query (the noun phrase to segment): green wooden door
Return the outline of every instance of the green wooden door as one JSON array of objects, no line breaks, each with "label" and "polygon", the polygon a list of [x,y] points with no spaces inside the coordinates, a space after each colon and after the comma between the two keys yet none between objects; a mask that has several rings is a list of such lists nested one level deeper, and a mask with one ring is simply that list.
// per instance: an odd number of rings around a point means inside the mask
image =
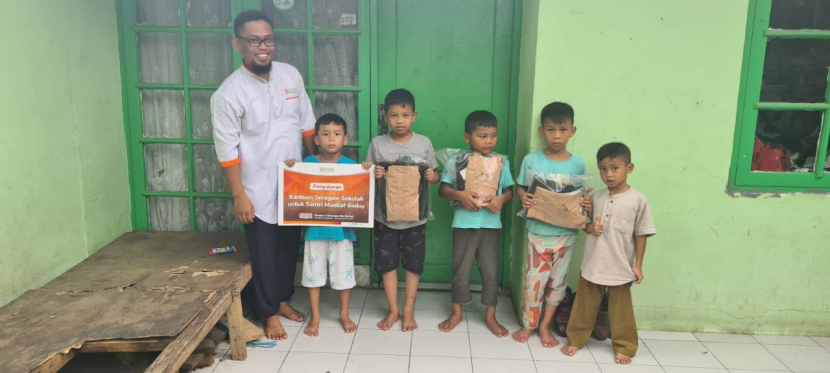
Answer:
[{"label": "green wooden door", "polygon": [[[513,81],[516,61],[519,0],[385,0],[377,2],[376,59],[376,87],[373,103],[382,103],[386,93],[395,88],[407,88],[415,95],[418,117],[412,130],[430,138],[436,150],[444,148],[467,148],[463,140],[464,120],[470,112],[481,109],[490,110],[499,119],[499,137],[496,152],[507,155],[512,138],[515,114],[511,109],[516,95]],[[426,264],[422,282],[449,283],[452,277],[452,210],[447,201],[439,198],[434,185],[432,196],[432,209],[436,219],[428,222]],[[503,212],[503,242],[508,242],[509,232],[507,213]],[[507,250],[503,250],[501,283],[505,285],[506,275]],[[473,283],[480,283],[479,272],[475,271]],[[374,134],[378,133],[377,126],[373,126]]]}]

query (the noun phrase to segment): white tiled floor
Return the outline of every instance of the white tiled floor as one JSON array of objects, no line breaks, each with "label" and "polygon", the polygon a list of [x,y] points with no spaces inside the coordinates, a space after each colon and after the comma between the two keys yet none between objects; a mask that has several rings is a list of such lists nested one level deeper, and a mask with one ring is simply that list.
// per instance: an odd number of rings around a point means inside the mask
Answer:
[{"label": "white tiled floor", "polygon": [[[510,337],[496,338],[485,328],[483,311],[474,294],[474,302],[466,306],[465,319],[451,334],[438,331],[437,324],[449,315],[451,307],[449,293],[420,291],[416,305],[416,319],[420,328],[414,332],[402,333],[399,322],[391,331],[381,331],[374,325],[385,315],[386,301],[382,291],[355,290],[350,305],[350,316],[360,326],[355,334],[344,334],[337,321],[339,302],[336,292],[324,290],[321,301],[322,322],[319,337],[311,338],[302,333],[303,323],[285,322],[290,338],[271,348],[249,348],[247,361],[231,361],[227,342],[219,345],[214,366],[201,369],[196,373],[257,373],[261,372],[344,373],[414,373],[418,372],[437,373],[445,372],[484,373],[494,372],[529,373],[719,373],[830,372],[830,337],[737,335],[704,333],[641,331],[639,349],[631,365],[623,366],[614,364],[611,341],[590,340],[587,346],[573,357],[563,356],[558,348],[543,348],[536,334],[525,344],[516,343]],[[496,317],[513,333],[519,326],[508,297],[500,297]],[[299,310],[308,311],[307,293],[298,289],[293,302]],[[95,369],[81,369],[82,373],[99,372]]]}]

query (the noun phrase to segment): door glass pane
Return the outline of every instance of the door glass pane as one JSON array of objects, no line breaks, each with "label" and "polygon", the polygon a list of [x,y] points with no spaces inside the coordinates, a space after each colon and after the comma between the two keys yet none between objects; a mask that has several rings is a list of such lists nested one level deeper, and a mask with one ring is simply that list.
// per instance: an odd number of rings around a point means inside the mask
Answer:
[{"label": "door glass pane", "polygon": [[210,99],[215,90],[191,90],[190,94],[192,135],[194,139],[213,139],[213,131],[210,104]]},{"label": "door glass pane", "polygon": [[194,145],[193,151],[194,163],[194,188],[196,192],[231,192],[220,165],[213,145]]},{"label": "door glass pane", "polygon": [[261,0],[261,10],[269,16],[274,24],[274,28],[278,29],[283,28],[289,29],[294,28],[298,28],[302,29],[307,27],[307,13],[306,0]]},{"label": "door glass pane", "polygon": [[174,197],[147,197],[147,204],[150,230],[159,231],[190,231],[190,211],[188,198]]},{"label": "door glass pane", "polygon": [[230,0],[188,0],[186,9],[187,25],[189,27],[224,28],[231,27],[232,17]]},{"label": "door glass pane", "polygon": [[182,90],[141,90],[140,95],[141,99],[143,122],[143,131],[144,137],[151,138],[178,138],[182,139],[186,137],[186,130],[184,108],[184,95]]},{"label": "door glass pane", "polygon": [[177,1],[165,0],[136,0],[135,5],[135,24],[138,26],[179,26],[180,19],[180,15]]},{"label": "door glass pane", "polygon": [[313,0],[313,17],[315,29],[353,29],[358,27],[358,21],[357,17],[358,11],[358,0]]},{"label": "door glass pane", "polygon": [[195,207],[197,227],[197,231],[217,232],[240,231],[238,222],[235,217],[234,202],[232,198],[195,198]]},{"label": "door glass pane", "polygon": [[830,3],[826,0],[774,0],[772,3],[769,25],[771,29],[789,29],[793,30],[804,29],[809,29],[830,30]]},{"label": "door glass pane", "polygon": [[299,35],[293,34],[276,34],[275,39],[276,45],[273,57],[274,61],[286,63],[291,65],[298,69],[303,78],[304,82],[308,83],[308,50],[307,37],[304,33]]},{"label": "door glass pane", "polygon": [[316,35],[314,38],[314,73],[315,85],[342,86],[358,86],[358,40],[357,35]]},{"label": "door glass pane", "polygon": [[761,92],[761,102],[795,102],[812,103],[825,102],[828,74],[828,66],[830,66],[830,40],[784,39],[770,39],[767,44]]},{"label": "door glass pane", "polygon": [[219,85],[233,70],[233,66],[231,36],[226,34],[196,33],[198,34],[188,34],[188,50],[189,72],[190,84],[199,85]]},{"label": "door glass pane", "polygon": [[758,114],[756,130],[756,137],[752,161],[752,171],[781,172],[810,172],[814,170],[816,152],[823,115],[823,111],[775,111],[761,110]]},{"label": "door glass pane", "polygon": [[176,83],[180,84],[183,82],[182,63],[182,52],[181,35],[176,33],[137,33],[138,42],[140,69],[140,82],[145,83]]},{"label": "door glass pane", "polygon": [[146,176],[146,189],[149,191],[188,191],[188,171],[187,152],[186,145],[182,144],[145,144],[144,148]]},{"label": "door glass pane", "polygon": [[315,98],[314,109],[315,118],[327,113],[334,113],[343,117],[347,125],[347,134],[350,141],[359,141],[358,124],[358,111],[357,107],[358,101],[358,92],[324,92],[318,91],[313,93]]}]

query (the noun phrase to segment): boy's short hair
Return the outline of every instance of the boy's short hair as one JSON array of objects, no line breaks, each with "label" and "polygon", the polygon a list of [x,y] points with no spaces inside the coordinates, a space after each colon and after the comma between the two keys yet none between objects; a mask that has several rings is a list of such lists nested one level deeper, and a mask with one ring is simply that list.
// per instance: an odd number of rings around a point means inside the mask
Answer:
[{"label": "boy's short hair", "polygon": [[336,114],[332,113],[328,113],[321,116],[316,120],[315,125],[315,134],[319,132],[321,125],[328,125],[332,124],[342,126],[344,135],[347,135],[347,126],[345,120],[340,116]]},{"label": "boy's short hair", "polygon": [[242,12],[238,15],[234,21],[234,32],[236,37],[240,37],[241,33],[244,29],[245,24],[249,22],[260,21],[264,21],[268,23],[271,29],[273,29],[273,23],[268,15],[263,12],[256,10],[248,10]]},{"label": "boy's short hair", "polygon": [[390,91],[386,96],[384,102],[384,110],[388,111],[391,106],[396,105],[403,107],[411,107],[412,110],[415,111],[415,100],[413,94],[409,91],[405,89],[400,88]]},{"label": "boy's short hair", "polygon": [[573,126],[575,116],[573,108],[569,104],[562,102],[554,102],[547,105],[542,109],[540,125],[542,125],[546,119],[556,124],[561,124],[569,120]]},{"label": "boy's short hair", "polygon": [[604,145],[598,150],[597,155],[597,163],[601,162],[603,159],[608,158],[612,159],[617,158],[621,159],[627,164],[631,164],[631,152],[628,146],[620,142],[612,142]]},{"label": "boy's short hair", "polygon": [[465,133],[470,134],[478,127],[485,127],[489,128],[493,127],[497,127],[497,119],[494,114],[486,110],[478,110],[474,111],[468,115],[465,121]]}]

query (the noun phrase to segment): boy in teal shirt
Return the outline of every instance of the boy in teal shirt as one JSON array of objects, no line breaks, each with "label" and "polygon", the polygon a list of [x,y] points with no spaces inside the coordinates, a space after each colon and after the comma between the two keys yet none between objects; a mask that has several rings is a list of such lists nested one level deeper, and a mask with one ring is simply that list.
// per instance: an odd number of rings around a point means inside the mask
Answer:
[{"label": "boy in teal shirt", "polygon": [[[469,287],[469,279],[473,263],[477,259],[479,271],[482,278],[482,290],[481,303],[486,309],[486,324],[489,330],[498,337],[505,337],[509,331],[497,321],[495,312],[498,296],[497,276],[501,254],[501,225],[500,213],[502,206],[511,200],[513,195],[513,182],[508,159],[504,156],[492,153],[497,141],[497,118],[488,111],[480,110],[473,112],[466,117],[464,140],[469,144],[472,151],[484,157],[501,157],[502,168],[499,179],[496,195],[482,196],[473,190],[453,190],[453,181],[457,176],[453,174],[452,167],[445,167],[439,190],[439,196],[455,201],[459,201],[463,207],[455,207],[453,225],[453,266],[452,293],[453,311],[451,316],[439,325],[439,330],[448,332],[454,329],[463,319],[463,305],[471,302]],[[455,164],[458,158],[447,161]]]},{"label": "boy in teal shirt", "polygon": [[[542,345],[546,347],[555,347],[558,343],[551,333],[549,326],[557,307],[564,297],[568,270],[578,232],[577,230],[558,227],[528,219],[526,223],[528,242],[522,312],[523,328],[513,333],[513,339],[519,342],[526,342],[534,330],[538,327]],[[544,107],[541,113],[541,123],[538,134],[545,140],[547,147],[543,151],[529,154],[523,160],[517,182],[517,193],[525,209],[535,204],[533,194],[527,192],[530,185],[527,179],[530,170],[538,173],[555,174],[585,175],[587,169],[582,159],[568,152],[566,148],[569,139],[575,135],[574,112],[570,105],[560,102],[555,102]],[[582,200],[583,206],[590,206],[590,198],[586,197]],[[546,304],[541,323],[539,321],[542,311],[543,297]]]},{"label": "boy in teal shirt", "polygon": [[[309,289],[309,302],[311,310],[311,316],[303,333],[310,336],[318,336],[320,319],[319,302],[321,289],[326,283],[327,277],[333,290],[340,290],[340,321],[345,333],[354,333],[358,326],[350,319],[349,312],[350,291],[356,284],[354,273],[353,244],[356,240],[356,234],[354,228],[310,226],[306,228],[304,238],[304,254],[301,284]],[[356,164],[357,162],[341,154],[342,149],[348,142],[346,122],[337,114],[325,114],[316,120],[314,140],[321,150],[320,154],[306,157],[303,162],[312,163]],[[288,167],[293,167],[297,160],[290,159],[285,162]],[[372,164],[363,162],[364,169],[368,169]]]}]

